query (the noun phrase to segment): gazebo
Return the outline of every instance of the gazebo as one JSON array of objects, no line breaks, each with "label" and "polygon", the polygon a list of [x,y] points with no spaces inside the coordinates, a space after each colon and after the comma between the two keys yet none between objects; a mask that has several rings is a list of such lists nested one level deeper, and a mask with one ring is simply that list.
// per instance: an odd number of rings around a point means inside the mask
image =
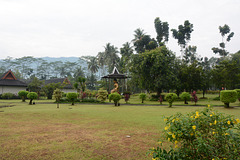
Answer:
[{"label": "gazebo", "polygon": [[118,79],[123,80],[123,82],[122,91],[124,91],[124,87],[123,87],[124,85],[126,90],[125,81],[125,79],[129,78],[131,78],[123,74],[120,74],[117,68],[115,66],[112,73],[102,77],[100,77],[106,80],[106,85],[108,82],[108,86],[107,89],[109,93],[110,91],[110,80],[113,79]]}]

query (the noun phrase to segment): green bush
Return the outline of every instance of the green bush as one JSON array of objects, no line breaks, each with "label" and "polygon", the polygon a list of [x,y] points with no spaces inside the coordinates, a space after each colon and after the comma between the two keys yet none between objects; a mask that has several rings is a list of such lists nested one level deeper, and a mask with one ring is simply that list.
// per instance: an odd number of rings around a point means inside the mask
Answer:
[{"label": "green bush", "polygon": [[[239,124],[240,120],[236,119],[231,116],[226,116],[220,113],[215,112],[210,107],[205,109],[202,111],[196,111],[186,115],[178,114],[165,118],[164,120],[166,124],[163,137],[163,141],[159,142],[160,146],[153,148],[149,150],[149,154],[152,155],[152,159],[156,159],[183,160],[210,159],[208,160],[216,159],[214,160],[227,159],[239,159],[240,147],[240,126]],[[166,150],[160,147],[166,145],[165,149],[169,146],[169,142],[173,144],[170,146],[170,150]]]},{"label": "green bush", "polygon": [[62,97],[63,93],[60,89],[56,88],[53,93],[53,98],[56,100],[57,104],[57,108],[59,108],[59,103]]},{"label": "green bush", "polygon": [[115,92],[116,93],[113,93],[109,95],[109,99],[110,101],[113,100],[116,107],[117,106],[119,105],[120,98],[121,100],[121,95]]},{"label": "green bush", "polygon": [[107,90],[105,90],[101,88],[102,89],[98,90],[98,95],[97,99],[98,99],[102,102],[106,101],[108,93]]},{"label": "green bush", "polygon": [[2,95],[2,99],[12,99],[14,96],[14,94],[12,93],[3,93]]},{"label": "green bush", "polygon": [[67,98],[72,104],[73,106],[74,104],[74,103],[77,99],[78,96],[77,93],[73,92],[69,92],[68,94],[67,92]]},{"label": "green bush", "polygon": [[180,96],[181,99],[185,101],[184,102],[185,104],[189,104],[186,102],[189,101],[191,97],[191,95],[187,92],[182,92]]},{"label": "green bush", "polygon": [[237,97],[240,102],[240,89],[235,89],[233,90],[237,91]]},{"label": "green bush", "polygon": [[213,99],[213,100],[220,101],[220,97],[218,96],[214,98]]},{"label": "green bush", "polygon": [[24,102],[25,102],[26,97],[27,99],[28,91],[22,90],[18,92],[19,97],[21,97],[23,103]]},{"label": "green bush", "polygon": [[169,105],[169,107],[172,107],[172,103],[178,98],[177,94],[173,93],[169,93],[165,96],[165,100],[168,101]]},{"label": "green bush", "polygon": [[32,102],[33,100],[38,98],[38,94],[35,92],[30,92],[27,94],[27,98],[31,100],[30,101],[29,104],[32,105]]},{"label": "green bush", "polygon": [[146,101],[146,94],[145,93],[141,93],[140,92],[139,97],[142,101],[143,104],[145,99]]},{"label": "green bush", "polygon": [[229,104],[232,103],[236,102],[237,98],[237,91],[233,90],[222,90],[220,93],[220,101],[224,103],[224,107],[227,108],[229,108]]}]

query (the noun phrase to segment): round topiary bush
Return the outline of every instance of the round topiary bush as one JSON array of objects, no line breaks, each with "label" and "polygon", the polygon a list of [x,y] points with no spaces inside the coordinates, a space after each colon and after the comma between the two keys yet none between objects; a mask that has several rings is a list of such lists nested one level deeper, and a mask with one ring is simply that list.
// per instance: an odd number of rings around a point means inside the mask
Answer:
[{"label": "round topiary bush", "polygon": [[23,103],[24,102],[25,102],[26,97],[27,99],[28,91],[22,90],[18,92],[19,97],[21,97]]},{"label": "round topiary bush", "polygon": [[110,101],[113,100],[115,105],[115,106],[119,106],[119,102],[121,98],[121,95],[116,92],[114,93],[113,93],[109,95],[109,99]]},{"label": "round topiary bush", "polygon": [[74,92],[70,92],[68,93],[67,94],[67,99],[72,102],[72,105],[74,105],[74,103],[76,100],[78,96],[78,94]]},{"label": "round topiary bush", "polygon": [[235,89],[236,92],[237,90],[237,95],[239,102],[240,100],[240,89]]},{"label": "round topiary bush", "polygon": [[30,101],[29,104],[32,105],[32,103],[33,99],[37,99],[38,98],[38,94],[35,92],[30,92],[27,94],[27,98],[31,100]]},{"label": "round topiary bush", "polygon": [[168,101],[169,105],[169,107],[172,107],[172,103],[177,99],[177,94],[173,93],[169,93],[165,96],[165,100]]},{"label": "round topiary bush", "polygon": [[180,96],[181,99],[184,100],[184,104],[188,104],[187,101],[189,101],[191,97],[191,95],[187,92],[182,92]]},{"label": "round topiary bush", "polygon": [[[160,144],[158,147],[150,149],[149,153],[152,157],[152,159],[161,160],[165,159],[174,160],[193,160],[202,159],[211,160],[230,159],[232,160],[239,159],[240,147],[240,126],[239,124],[240,120],[231,116],[226,116],[223,114],[216,112],[209,106],[202,111],[196,111],[189,114],[184,114],[179,113],[165,118],[166,125],[163,132],[164,132],[163,137],[159,143]],[[169,143],[171,143],[169,150],[164,149],[169,147]],[[166,145],[163,149],[163,145]]]},{"label": "round topiary bush", "polygon": [[224,103],[224,107],[227,108],[229,108],[229,104],[232,103],[236,102],[237,98],[237,91],[233,90],[222,90],[220,93],[220,101]]},{"label": "round topiary bush", "polygon": [[106,101],[108,93],[107,90],[105,90],[101,88],[102,89],[98,90],[98,94],[97,99],[98,99],[102,102]]},{"label": "round topiary bush", "polygon": [[146,94],[145,93],[141,93],[140,95],[139,93],[139,97],[142,101],[143,104],[145,99],[146,101]]}]

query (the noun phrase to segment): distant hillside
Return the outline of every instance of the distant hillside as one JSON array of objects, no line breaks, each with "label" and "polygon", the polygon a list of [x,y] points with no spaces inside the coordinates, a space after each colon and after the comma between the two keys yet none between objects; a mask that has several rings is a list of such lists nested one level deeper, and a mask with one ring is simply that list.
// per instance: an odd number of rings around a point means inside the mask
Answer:
[{"label": "distant hillside", "polygon": [[39,57],[42,58],[44,60],[46,60],[48,62],[53,62],[57,61],[68,62],[66,61],[73,62],[77,62],[79,59],[79,57]]}]

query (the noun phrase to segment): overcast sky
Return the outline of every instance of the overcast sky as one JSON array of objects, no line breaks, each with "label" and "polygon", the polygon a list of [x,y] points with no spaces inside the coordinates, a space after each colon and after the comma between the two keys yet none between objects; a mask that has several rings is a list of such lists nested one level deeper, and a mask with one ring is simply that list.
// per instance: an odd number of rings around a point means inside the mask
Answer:
[{"label": "overcast sky", "polygon": [[[98,52],[103,51],[106,43],[110,43],[119,48],[126,42],[130,42],[133,38],[134,30],[141,28],[153,38],[157,38],[154,26],[154,19],[159,16],[161,21],[168,21],[170,29],[176,28],[186,20],[189,20],[194,26],[194,31],[192,32],[190,45],[196,45],[198,54],[202,56],[207,56],[209,57],[216,56],[210,48],[217,47],[221,40],[218,27],[227,23],[235,34],[231,41],[226,46],[227,50],[234,53],[240,50],[240,0],[0,0],[0,59],[4,59],[8,56],[16,58],[26,56],[42,57],[46,56],[53,57],[67,57],[76,56],[78,57],[88,55],[96,56]],[[176,40],[172,38],[172,33],[170,33],[170,38],[167,46],[179,56],[180,49]]]}]

